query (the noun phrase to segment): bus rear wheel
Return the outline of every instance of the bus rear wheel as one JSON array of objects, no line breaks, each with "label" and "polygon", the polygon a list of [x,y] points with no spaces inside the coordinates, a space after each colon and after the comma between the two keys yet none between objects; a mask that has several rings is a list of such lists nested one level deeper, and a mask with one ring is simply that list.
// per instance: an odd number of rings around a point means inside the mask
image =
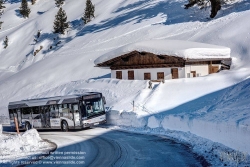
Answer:
[{"label": "bus rear wheel", "polygon": [[25,129],[27,130],[31,129],[31,126],[29,122],[26,122],[25,125]]},{"label": "bus rear wheel", "polygon": [[66,121],[62,121],[61,126],[62,131],[67,132],[68,130],[68,125]]}]

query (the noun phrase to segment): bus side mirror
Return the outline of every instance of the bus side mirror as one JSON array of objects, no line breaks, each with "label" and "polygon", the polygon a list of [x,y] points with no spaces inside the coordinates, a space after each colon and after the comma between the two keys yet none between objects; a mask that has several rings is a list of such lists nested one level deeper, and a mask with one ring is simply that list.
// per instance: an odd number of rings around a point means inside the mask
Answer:
[{"label": "bus side mirror", "polygon": [[106,101],[104,96],[102,96],[102,99],[105,106],[106,102]]}]

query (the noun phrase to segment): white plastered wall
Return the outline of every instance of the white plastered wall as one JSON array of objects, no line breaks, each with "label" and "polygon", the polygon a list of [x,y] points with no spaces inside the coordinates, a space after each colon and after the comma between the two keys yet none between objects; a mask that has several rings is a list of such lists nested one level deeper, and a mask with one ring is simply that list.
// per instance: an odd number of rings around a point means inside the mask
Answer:
[{"label": "white plastered wall", "polygon": [[[204,76],[209,74],[209,65],[205,64],[206,65],[185,65],[185,77],[188,78],[188,73],[191,73],[191,71],[196,71],[196,74],[199,74],[199,76]],[[221,65],[219,64],[214,64],[211,66],[219,66],[219,70],[221,67]]]},{"label": "white plastered wall", "polygon": [[205,65],[185,65],[185,77],[188,78],[188,73],[191,73],[191,71],[196,71],[196,74],[199,74],[199,76],[204,76],[209,74],[209,69],[207,64]]}]

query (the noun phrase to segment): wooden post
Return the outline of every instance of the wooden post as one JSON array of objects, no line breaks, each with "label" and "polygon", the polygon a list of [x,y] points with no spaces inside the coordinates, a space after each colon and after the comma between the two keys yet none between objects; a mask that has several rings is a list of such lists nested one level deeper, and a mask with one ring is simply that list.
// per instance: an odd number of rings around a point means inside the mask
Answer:
[{"label": "wooden post", "polygon": [[134,100],[133,103],[133,112],[135,108],[134,107]]},{"label": "wooden post", "polygon": [[19,132],[19,128],[17,119],[18,118],[14,117],[15,127],[16,125],[17,134],[21,134]]},{"label": "wooden post", "polygon": [[209,74],[213,73],[212,72],[212,61],[210,61],[209,68]]}]

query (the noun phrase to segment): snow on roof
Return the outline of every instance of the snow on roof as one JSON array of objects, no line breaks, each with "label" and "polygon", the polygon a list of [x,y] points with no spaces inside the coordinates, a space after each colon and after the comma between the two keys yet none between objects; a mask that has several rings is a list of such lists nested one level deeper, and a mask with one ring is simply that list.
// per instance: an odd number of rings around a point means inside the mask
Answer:
[{"label": "snow on roof", "polygon": [[168,55],[181,57],[187,59],[187,58],[192,59],[197,59],[218,58],[230,58],[230,52],[231,52],[230,48],[214,45],[208,44],[189,41],[173,40],[152,40],[148,41],[145,41],[126,45],[119,48],[103,55],[95,60],[95,64],[103,63],[104,62],[114,58],[131,52],[137,50],[135,51],[143,52],[141,51],[153,53],[159,55]]}]

